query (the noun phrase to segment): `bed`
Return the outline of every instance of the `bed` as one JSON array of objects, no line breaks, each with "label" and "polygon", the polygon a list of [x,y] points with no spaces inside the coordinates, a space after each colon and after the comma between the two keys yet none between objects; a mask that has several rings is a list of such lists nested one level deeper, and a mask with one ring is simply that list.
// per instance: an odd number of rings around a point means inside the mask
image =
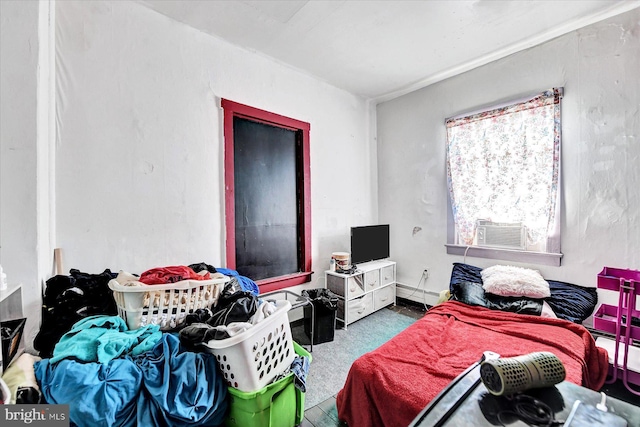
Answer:
[{"label": "bed", "polygon": [[[453,269],[450,287],[451,299],[435,306],[408,328],[377,349],[362,356],[353,363],[344,386],[337,396],[338,418],[351,426],[365,427],[370,426],[407,426],[426,405],[457,376],[470,366],[479,361],[484,351],[493,351],[503,357],[510,357],[538,351],[551,351],[562,361],[566,370],[566,380],[596,390],[601,388],[606,378],[608,367],[606,351],[597,347],[588,330],[580,324],[594,308],[597,300],[595,290],[566,283],[549,281],[551,296],[534,301],[530,298],[511,297],[487,302],[487,297],[477,293],[477,285],[482,283],[480,268],[456,262]],[[554,308],[555,317],[541,316],[541,309],[531,309],[531,303],[546,304]]]}]

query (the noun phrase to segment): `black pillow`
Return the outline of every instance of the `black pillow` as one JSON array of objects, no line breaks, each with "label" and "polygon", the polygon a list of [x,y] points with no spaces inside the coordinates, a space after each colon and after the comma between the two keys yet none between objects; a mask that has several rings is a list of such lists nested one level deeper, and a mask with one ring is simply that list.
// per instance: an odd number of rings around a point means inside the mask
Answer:
[{"label": "black pillow", "polygon": [[469,305],[485,307],[490,309],[510,312],[540,316],[542,311],[542,300],[522,297],[506,297],[485,293],[482,284],[466,281],[459,281],[453,285],[453,289],[451,299],[465,303]]},{"label": "black pillow", "polygon": [[522,314],[526,314],[540,316],[542,312],[542,299],[535,299],[523,297],[505,297],[486,293],[488,308]]},{"label": "black pillow", "polygon": [[462,281],[462,280],[453,284],[451,288],[451,300],[462,302],[469,305],[487,307],[487,300],[485,296],[485,292],[481,284],[468,281]]}]

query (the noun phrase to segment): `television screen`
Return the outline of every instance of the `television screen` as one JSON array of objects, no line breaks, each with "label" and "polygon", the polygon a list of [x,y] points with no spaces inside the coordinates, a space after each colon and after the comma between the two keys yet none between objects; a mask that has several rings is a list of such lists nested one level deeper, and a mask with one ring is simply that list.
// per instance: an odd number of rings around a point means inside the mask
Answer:
[{"label": "television screen", "polygon": [[357,264],[375,260],[384,259],[389,257],[389,224],[384,225],[378,225],[351,227],[351,264]]}]

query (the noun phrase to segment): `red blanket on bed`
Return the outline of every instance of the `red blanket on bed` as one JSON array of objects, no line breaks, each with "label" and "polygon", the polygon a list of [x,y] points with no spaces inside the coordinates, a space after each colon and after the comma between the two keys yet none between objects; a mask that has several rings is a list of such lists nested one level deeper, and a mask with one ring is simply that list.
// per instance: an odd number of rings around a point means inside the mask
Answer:
[{"label": "red blanket on bed", "polygon": [[484,351],[493,351],[504,357],[512,357],[538,351],[551,351],[562,361],[567,373],[565,380],[596,390],[604,384],[608,369],[607,352],[595,346],[594,339],[583,326],[563,320],[497,311],[450,301],[434,307],[421,319],[377,349],[362,356],[353,363],[343,388],[337,395],[338,417],[352,427],[406,427],[428,403],[458,375],[481,358]]}]

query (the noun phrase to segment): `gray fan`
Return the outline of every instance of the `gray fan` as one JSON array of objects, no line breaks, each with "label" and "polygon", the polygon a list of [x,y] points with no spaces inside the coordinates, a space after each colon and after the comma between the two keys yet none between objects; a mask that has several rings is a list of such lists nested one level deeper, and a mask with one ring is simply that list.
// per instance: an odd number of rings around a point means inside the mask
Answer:
[{"label": "gray fan", "polygon": [[502,358],[482,361],[480,368],[480,374],[482,381],[489,392],[495,396],[507,395],[533,388],[547,387],[561,382],[565,379],[566,373],[564,366],[557,356],[549,352],[535,352],[530,354],[509,358]]}]

